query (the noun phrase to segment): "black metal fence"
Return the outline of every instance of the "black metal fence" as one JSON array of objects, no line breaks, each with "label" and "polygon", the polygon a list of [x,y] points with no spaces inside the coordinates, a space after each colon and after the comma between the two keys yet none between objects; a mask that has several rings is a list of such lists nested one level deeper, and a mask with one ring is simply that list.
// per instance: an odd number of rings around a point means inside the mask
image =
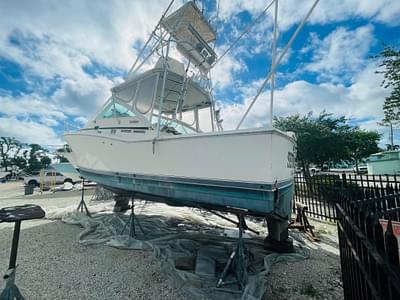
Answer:
[{"label": "black metal fence", "polygon": [[383,180],[380,187],[365,187],[361,189],[357,186],[343,189],[338,193],[338,201],[336,205],[342,276],[345,299],[400,299],[400,268],[399,255],[400,223],[395,223],[400,221],[400,195],[397,183],[394,187],[388,180],[383,188]]},{"label": "black metal fence", "polygon": [[360,175],[344,173],[342,174],[324,173],[312,175],[308,178],[298,173],[295,176],[295,202],[300,202],[308,207],[308,214],[314,217],[330,221],[335,221],[337,217],[336,214],[335,203],[338,196],[338,191],[343,188],[351,190],[361,199],[366,199],[388,195],[400,192],[400,178],[396,176],[382,175]]},{"label": "black metal fence", "polygon": [[331,174],[325,173],[311,176],[307,179],[301,174],[295,174],[295,202],[300,202],[308,207],[308,214],[318,218],[337,222],[344,293],[346,300],[353,299],[400,299],[400,261],[399,257],[400,229],[400,182],[397,176],[341,174]]}]

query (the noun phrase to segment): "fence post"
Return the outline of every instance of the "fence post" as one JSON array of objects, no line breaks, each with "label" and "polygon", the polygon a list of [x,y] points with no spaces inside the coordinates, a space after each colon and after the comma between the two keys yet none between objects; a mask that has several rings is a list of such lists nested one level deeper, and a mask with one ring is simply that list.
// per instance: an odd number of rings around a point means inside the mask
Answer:
[{"label": "fence post", "polygon": [[393,265],[395,266],[399,266],[400,265],[399,256],[399,248],[397,239],[393,232],[392,222],[393,221],[389,220],[387,225],[387,229],[385,233],[385,237],[386,253],[388,258],[388,262]]},{"label": "fence post", "polygon": [[347,187],[346,174],[344,173],[342,173],[342,176],[343,188],[346,188]]}]

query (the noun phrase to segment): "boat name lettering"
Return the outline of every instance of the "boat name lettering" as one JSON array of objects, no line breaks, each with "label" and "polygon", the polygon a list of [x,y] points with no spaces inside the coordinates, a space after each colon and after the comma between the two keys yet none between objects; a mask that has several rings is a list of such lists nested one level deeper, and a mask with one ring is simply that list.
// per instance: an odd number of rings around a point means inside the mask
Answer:
[{"label": "boat name lettering", "polygon": [[287,163],[287,168],[294,168],[295,166],[295,157],[293,152],[288,152]]}]

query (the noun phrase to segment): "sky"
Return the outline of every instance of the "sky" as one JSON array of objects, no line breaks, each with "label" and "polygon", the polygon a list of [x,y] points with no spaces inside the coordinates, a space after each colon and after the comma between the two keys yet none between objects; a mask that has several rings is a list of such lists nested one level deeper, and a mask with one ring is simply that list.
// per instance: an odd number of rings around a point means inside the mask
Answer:
[{"label": "sky", "polygon": [[[71,0],[67,1],[43,0],[6,0],[0,2],[0,136],[12,136],[23,142],[40,144],[47,146],[64,144],[63,137],[66,122],[72,127],[82,127],[85,123],[110,96],[110,88],[124,80],[141,47],[156,24],[170,1],[158,0]],[[383,117],[382,103],[391,90],[381,87],[382,75],[375,72],[379,69],[379,61],[373,57],[379,53],[385,44],[400,48],[400,0],[321,0],[291,48],[277,69],[274,111],[275,116],[312,113],[316,115],[324,111],[349,118],[352,125],[382,133],[381,145],[388,143],[388,130],[377,124]],[[212,75],[217,106],[221,109],[224,129],[234,129],[252,100],[270,68],[273,18],[272,6],[266,14],[212,70]],[[205,17],[211,20],[217,31],[216,53],[220,55],[250,25],[271,1],[205,0],[196,3],[204,9]],[[278,18],[278,56],[314,1],[280,0]],[[259,127],[269,123],[269,85],[265,90],[250,112],[243,127]],[[395,129],[395,143],[400,144],[400,130]],[[179,7],[183,2],[176,0],[172,9]]]}]

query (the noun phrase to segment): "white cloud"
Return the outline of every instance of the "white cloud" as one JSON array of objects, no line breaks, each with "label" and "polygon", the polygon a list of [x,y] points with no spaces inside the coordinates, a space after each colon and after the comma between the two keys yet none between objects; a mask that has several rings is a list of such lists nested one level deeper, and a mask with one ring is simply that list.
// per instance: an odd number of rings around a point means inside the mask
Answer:
[{"label": "white cloud", "polygon": [[[24,35],[30,35],[39,40],[53,40],[69,49],[76,49],[93,60],[112,68],[129,69],[136,52],[131,48],[134,42],[144,41],[157,22],[161,13],[168,4],[169,0],[158,1],[154,0],[144,1],[115,1],[97,2],[76,0],[59,2],[47,1],[31,1],[17,0],[15,1],[1,1],[0,6],[1,15],[0,22],[0,41],[2,48],[8,43],[8,39],[16,30]],[[45,59],[39,52],[38,57]]]},{"label": "white cloud", "polygon": [[307,46],[303,49],[302,54],[312,50],[313,56],[311,62],[305,65],[304,69],[318,74],[321,80],[342,81],[353,74],[359,71],[366,63],[365,59],[369,50],[371,45],[375,42],[372,25],[360,26],[354,30],[349,30],[343,27],[338,28],[321,40],[316,34],[311,34],[311,44]]},{"label": "white cloud", "polygon": [[229,54],[228,54],[219,62],[218,62],[212,70],[212,76],[213,82],[215,89],[219,90],[228,87],[234,83],[234,74],[246,70],[246,65],[242,62],[240,60],[236,59]]},{"label": "white cloud", "polygon": [[50,103],[38,95],[33,93],[28,95],[25,94],[15,97],[10,96],[12,95],[0,96],[0,101],[1,113],[5,114],[9,116],[15,116],[23,117],[27,118],[32,116],[41,117],[43,116],[47,118],[62,120],[66,118],[66,116],[62,110],[53,103]]},{"label": "white cloud", "polygon": [[[149,33],[156,24],[162,11],[167,7],[169,0],[93,2],[75,0],[57,3],[50,1],[33,1],[17,0],[0,2],[0,56],[19,65],[23,71],[24,83],[36,92],[14,96],[8,95],[0,97],[0,112],[10,120],[22,118],[31,125],[35,124],[39,128],[46,125],[50,128],[60,125],[60,121],[76,116],[78,123],[89,116],[110,96],[110,87],[122,81],[121,77],[108,78],[103,75],[94,75],[85,68],[102,69],[109,68],[119,74],[126,72],[133,62],[138,48],[147,38]],[[172,9],[181,2],[177,1]]]},{"label": "white cloud", "polygon": [[111,95],[110,88],[118,82],[119,78],[112,80],[102,76],[94,77],[85,75],[74,79],[66,79],[61,82],[61,86],[50,96],[39,95],[35,93],[27,94],[23,94],[19,96],[12,96],[10,95],[0,96],[0,112],[8,116],[30,118],[35,117],[39,118],[39,122],[51,126],[57,126],[59,121],[63,121],[72,115],[79,116],[87,118],[91,116],[106,99]]},{"label": "white cloud", "polygon": [[74,122],[75,122],[80,125],[84,126],[88,121],[88,119],[84,117],[76,117],[75,119],[74,117]]},{"label": "white cloud", "polygon": [[[351,18],[363,18],[378,22],[384,23],[390,25],[398,25],[400,21],[400,2],[397,0],[379,0],[371,1],[349,0],[324,0],[319,2],[310,18],[310,22],[314,24],[325,24],[336,21],[342,21]],[[279,25],[282,30],[286,30],[295,24],[299,23],[311,7],[314,0],[303,1],[293,0],[279,1]],[[234,14],[235,15],[243,11],[248,11],[254,16],[258,15],[267,5],[269,2],[258,0],[253,1],[231,0],[220,0],[220,17],[228,23]],[[268,17],[272,18],[273,5],[268,12]]]},{"label": "white cloud", "polygon": [[[353,76],[351,85],[347,87],[341,84],[329,83],[312,83],[302,80],[292,82],[275,91],[274,110],[274,114],[278,116],[289,116],[297,113],[306,114],[310,111],[317,114],[325,110],[336,115],[343,115],[356,121],[362,126],[364,122],[368,123],[372,119],[380,120],[383,116],[382,109],[383,100],[389,91],[379,87],[382,80],[382,75],[374,73],[377,67],[376,63],[370,63],[360,72]],[[243,102],[234,104],[222,104],[222,116],[224,120],[224,128],[229,129],[234,129],[238,123],[256,93],[256,89],[259,85],[259,81],[241,89],[245,100]],[[243,127],[262,126],[266,124],[269,120],[269,92],[267,89],[260,97],[250,112]],[[380,127],[376,124],[375,129]]]},{"label": "white cloud", "polygon": [[[35,93],[12,97],[8,95],[0,97],[0,112],[6,116],[1,119],[0,134],[19,134],[22,141],[33,137],[44,144],[56,142],[57,136],[51,127],[56,126],[66,118],[72,118],[80,124],[108,97],[110,87],[121,81],[120,77],[108,78],[103,75],[89,75],[86,68],[106,67],[120,74],[126,72],[133,62],[140,44],[144,42],[170,0],[158,1],[154,0],[142,1],[119,0],[98,2],[75,0],[59,2],[16,0],[0,2],[0,55],[20,65],[24,72],[26,82],[35,86],[34,77],[39,77],[45,81]],[[330,80],[344,68],[351,73],[352,84],[349,88],[337,83],[313,84],[303,81],[296,81],[285,86],[276,92],[276,112],[284,114],[314,110],[318,112],[324,108],[337,113],[350,106],[348,113],[356,118],[362,118],[374,111],[381,111],[382,90],[373,86],[381,80],[371,79],[372,67],[366,66],[364,60],[366,51],[373,41],[373,26],[365,26],[353,31],[341,27],[326,38],[314,40],[315,59],[307,67],[309,71],[326,74]],[[399,22],[400,1],[389,0],[365,1],[347,0],[341,1],[325,0],[320,3],[311,18],[312,23],[326,23],[354,17],[368,18],[372,20],[389,24]],[[219,90],[238,86],[245,99],[243,104],[222,104],[225,128],[233,128],[242,114],[259,82],[243,87],[237,76],[248,69],[244,62],[227,55],[213,71],[214,86]],[[271,13],[266,21],[259,24],[257,29],[248,36],[251,40],[261,42],[263,46],[255,47],[253,42],[240,43],[233,53],[249,54],[260,53],[271,46],[268,39],[271,27]],[[268,4],[262,0],[248,1],[222,0],[220,15],[227,23],[232,21],[232,16],[244,10],[256,15]],[[302,18],[312,1],[300,6],[298,0],[280,1],[280,29],[282,33]],[[267,121],[268,101],[267,91],[250,114],[248,124],[261,125]],[[30,128],[24,132],[17,132],[23,128]],[[345,53],[339,53],[344,49],[350,49]],[[360,107],[351,107],[354,102]],[[15,129],[10,125],[15,121]],[[51,88],[45,88],[48,82]],[[181,3],[177,0],[175,7]]]},{"label": "white cloud", "polygon": [[27,120],[20,120],[15,117],[0,117],[0,136],[5,136],[14,137],[18,140],[24,143],[37,143],[45,146],[48,145],[62,145],[63,143],[54,131],[54,130],[47,126],[39,123]]},{"label": "white cloud", "polygon": [[87,118],[91,116],[98,108],[111,95],[110,88],[115,85],[119,78],[111,80],[103,76],[93,77],[87,75],[77,78],[69,78],[62,81],[60,88],[55,91],[51,98],[53,102],[67,113],[73,115],[83,116]]}]

